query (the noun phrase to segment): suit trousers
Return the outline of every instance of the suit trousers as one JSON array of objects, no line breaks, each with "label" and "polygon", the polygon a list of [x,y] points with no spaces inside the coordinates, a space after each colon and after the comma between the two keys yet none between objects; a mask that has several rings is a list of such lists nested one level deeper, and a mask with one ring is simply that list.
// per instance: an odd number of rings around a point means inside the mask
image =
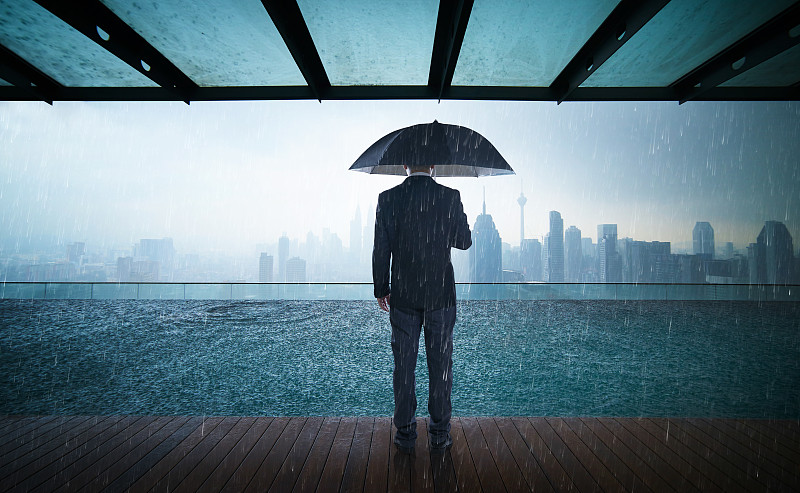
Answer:
[{"label": "suit trousers", "polygon": [[417,437],[415,416],[417,405],[415,390],[415,373],[421,328],[424,327],[425,344],[429,379],[429,392],[428,409],[430,417],[428,430],[430,442],[434,444],[445,443],[449,438],[451,410],[453,332],[456,316],[456,307],[451,307],[429,311],[390,307],[390,321],[392,328],[391,345],[394,357],[393,387],[395,400],[394,423],[397,429],[396,441],[405,446],[413,446]]}]

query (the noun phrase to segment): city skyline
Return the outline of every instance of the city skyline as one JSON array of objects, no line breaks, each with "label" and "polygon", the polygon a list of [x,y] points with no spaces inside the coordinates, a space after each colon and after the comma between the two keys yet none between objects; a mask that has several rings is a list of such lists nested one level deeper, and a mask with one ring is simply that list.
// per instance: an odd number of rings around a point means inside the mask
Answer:
[{"label": "city skyline", "polygon": [[[378,193],[399,183],[403,177],[372,176],[346,171],[350,164],[374,141],[398,127],[436,119],[473,128],[489,139],[513,166],[518,175],[480,179],[439,179],[442,184],[459,189],[471,224],[480,213],[483,187],[490,209],[511,208],[521,190],[527,199],[525,229],[537,238],[548,231],[546,211],[557,210],[581,231],[590,231],[600,222],[615,221],[624,235],[650,240],[691,241],[691,228],[697,220],[712,222],[718,238],[742,245],[757,235],[764,220],[781,220],[795,237],[800,235],[800,175],[796,161],[800,151],[800,103],[570,103],[431,101],[280,102],[154,103],[0,103],[0,222],[5,240],[49,236],[62,240],[108,245],[127,245],[142,237],[170,237],[205,250],[248,251],[248,246],[285,232],[296,238],[325,227],[345,233],[357,204],[364,210],[373,209]],[[518,244],[519,218],[509,214],[497,218],[497,226],[510,244]]]}]

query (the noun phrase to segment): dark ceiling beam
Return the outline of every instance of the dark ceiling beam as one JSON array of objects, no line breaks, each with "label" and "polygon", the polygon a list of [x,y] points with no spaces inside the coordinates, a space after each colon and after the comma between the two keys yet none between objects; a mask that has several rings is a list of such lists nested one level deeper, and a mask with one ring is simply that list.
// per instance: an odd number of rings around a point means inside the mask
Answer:
[{"label": "dark ceiling beam", "polygon": [[432,94],[439,100],[443,98],[451,86],[454,73],[473,5],[473,0],[440,0],[439,9],[429,72],[428,86]]},{"label": "dark ceiling beam", "polygon": [[[308,86],[246,86],[242,87],[199,87],[192,101],[289,100],[312,100],[317,98]],[[160,87],[64,87],[59,90],[57,100],[62,101],[183,101],[176,93]],[[626,101],[678,101],[674,89],[667,87],[578,87],[565,102]],[[533,101],[555,102],[550,87],[504,87],[452,86],[444,99],[453,100]],[[333,86],[327,94],[326,100],[429,100],[434,99],[428,86]],[[800,85],[785,87],[716,87],[700,95],[696,100],[709,101],[800,101]],[[41,97],[23,87],[11,86],[0,86],[0,101],[40,101]]]},{"label": "dark ceiling beam", "polygon": [[[800,1],[793,5],[701,65],[671,84],[681,103],[695,99],[709,90],[716,87],[767,60],[795,46],[800,43],[800,35],[797,31],[800,27]],[[794,34],[793,38],[790,31]]]},{"label": "dark ceiling beam", "polygon": [[26,61],[5,46],[0,45],[0,78],[22,90],[36,100],[44,101],[52,105],[53,101],[57,99],[63,86],[43,72]]},{"label": "dark ceiling beam", "polygon": [[550,86],[554,99],[559,103],[569,98],[571,92],[577,88],[667,4],[670,0],[622,0],[555,79]]},{"label": "dark ceiling beam", "polygon": [[278,30],[314,96],[319,101],[326,98],[326,94],[330,90],[331,85],[319,55],[296,0],[262,0],[263,5]]},{"label": "dark ceiling beam", "polygon": [[163,88],[176,93],[188,104],[198,86],[170,61],[109,9],[98,0],[75,0],[71,1],[55,0],[34,0],[40,5],[154,82]]}]

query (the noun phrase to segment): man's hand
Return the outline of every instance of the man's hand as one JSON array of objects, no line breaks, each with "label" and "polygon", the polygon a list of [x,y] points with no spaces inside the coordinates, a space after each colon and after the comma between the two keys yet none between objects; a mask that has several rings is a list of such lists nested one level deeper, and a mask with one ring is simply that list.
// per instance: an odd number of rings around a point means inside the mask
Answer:
[{"label": "man's hand", "polygon": [[389,310],[390,305],[390,294],[384,297],[380,298],[377,299],[379,305],[381,309],[387,312],[391,311]]}]

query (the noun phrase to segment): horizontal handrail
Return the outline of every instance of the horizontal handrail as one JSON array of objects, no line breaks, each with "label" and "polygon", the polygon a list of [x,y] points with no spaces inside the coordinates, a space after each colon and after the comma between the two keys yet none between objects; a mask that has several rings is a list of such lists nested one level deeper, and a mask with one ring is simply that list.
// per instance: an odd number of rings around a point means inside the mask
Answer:
[{"label": "horizontal handrail", "polygon": [[[227,282],[219,283],[185,282],[77,282],[5,282],[0,285],[0,299],[19,299],[42,300],[46,299],[133,300],[368,300],[374,300],[371,282],[318,282],[296,283]],[[456,283],[458,300],[678,300],[787,301],[800,301],[800,285],[712,284],[606,283]]]}]

